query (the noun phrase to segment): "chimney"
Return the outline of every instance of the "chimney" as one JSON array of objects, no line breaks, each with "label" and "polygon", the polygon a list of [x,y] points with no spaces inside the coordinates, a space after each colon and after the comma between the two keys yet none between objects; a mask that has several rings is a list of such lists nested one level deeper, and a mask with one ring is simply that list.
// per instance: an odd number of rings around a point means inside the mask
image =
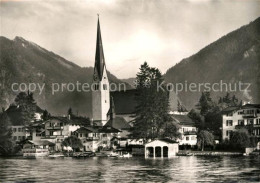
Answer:
[{"label": "chimney", "polygon": [[71,119],[71,115],[69,113],[68,118],[70,121]]}]

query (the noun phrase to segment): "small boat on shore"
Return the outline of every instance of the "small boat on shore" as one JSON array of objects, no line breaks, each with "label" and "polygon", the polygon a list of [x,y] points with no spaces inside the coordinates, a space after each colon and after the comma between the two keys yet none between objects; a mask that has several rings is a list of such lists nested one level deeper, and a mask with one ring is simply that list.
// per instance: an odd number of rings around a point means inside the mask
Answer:
[{"label": "small boat on shore", "polygon": [[66,157],[62,154],[51,154],[47,157],[52,158],[63,158]]},{"label": "small boat on shore", "polygon": [[115,152],[111,152],[108,156],[109,157],[119,157],[119,154]]},{"label": "small boat on shore", "polygon": [[127,154],[123,154],[118,157],[127,158],[133,157],[132,156],[132,154],[128,153]]},{"label": "small boat on shore", "polygon": [[83,158],[94,157],[95,155],[95,153],[93,152],[75,152],[77,153],[73,153],[72,157],[75,158]]}]

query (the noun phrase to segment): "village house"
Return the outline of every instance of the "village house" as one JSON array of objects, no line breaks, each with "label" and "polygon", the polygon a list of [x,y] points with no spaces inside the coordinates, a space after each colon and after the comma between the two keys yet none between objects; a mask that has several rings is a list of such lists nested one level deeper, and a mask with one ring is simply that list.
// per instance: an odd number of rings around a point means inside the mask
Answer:
[{"label": "village house", "polygon": [[229,107],[227,108],[222,111],[222,139],[229,139],[230,137],[231,131],[234,131],[243,128],[247,129],[250,134],[260,138],[260,104],[247,104],[240,107]]},{"label": "village house", "polygon": [[172,117],[175,122],[180,125],[180,129],[179,132],[181,133],[181,137],[178,141],[180,145],[186,145],[195,146],[197,143],[197,130],[195,126],[195,122],[190,118],[189,118],[187,114],[172,114]]},{"label": "village house", "polygon": [[[30,131],[25,126],[22,122],[21,115],[22,115],[22,111],[21,107],[13,104],[11,104],[5,111],[7,114],[11,122],[12,133],[12,137],[14,141],[18,142],[19,141],[24,140],[31,136]],[[34,117],[31,122],[33,125],[33,122],[39,121],[43,120],[42,119],[43,110],[38,106],[36,106],[36,110],[34,114]]]},{"label": "village house", "polygon": [[95,152],[99,150],[106,149],[108,150],[111,149],[111,139],[118,136],[118,135],[120,131],[117,129],[107,126],[102,127],[92,126],[86,126],[78,129],[73,133],[76,136],[82,141],[83,145],[83,150],[86,151],[90,151]]},{"label": "village house", "polygon": [[20,125],[14,125],[10,128],[12,128],[12,136],[13,140],[17,142],[23,140],[25,140],[29,135],[30,137],[30,134],[26,129],[24,126]]}]

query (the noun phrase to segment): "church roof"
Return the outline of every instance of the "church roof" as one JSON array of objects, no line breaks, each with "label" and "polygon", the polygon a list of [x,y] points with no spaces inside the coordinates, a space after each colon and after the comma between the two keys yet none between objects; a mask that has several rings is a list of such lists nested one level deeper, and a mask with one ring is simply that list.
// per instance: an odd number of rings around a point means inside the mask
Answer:
[{"label": "church roof", "polygon": [[113,98],[115,108],[115,112],[117,115],[120,114],[134,114],[135,112],[135,108],[137,104],[135,99],[136,91],[135,89],[131,89],[133,90],[118,91],[112,92],[110,93]]},{"label": "church roof", "polygon": [[104,126],[98,131],[101,133],[115,133],[122,132],[120,130],[109,126]]},{"label": "church roof", "polygon": [[99,19],[98,17],[97,34],[96,47],[95,64],[94,73],[94,77],[98,77],[99,80],[102,80],[104,68],[105,68],[105,61],[103,48],[102,41],[100,26]]},{"label": "church roof", "polygon": [[123,129],[127,129],[131,128],[131,127],[123,117],[115,117],[114,119],[110,119],[105,125],[105,126],[109,126],[114,128],[116,129],[120,129],[118,130]]},{"label": "church roof", "polygon": [[[114,106],[116,115],[117,114],[135,114],[137,104],[136,99],[137,90],[135,89],[130,89],[132,90],[119,91],[115,91],[110,93],[110,94],[113,98]],[[178,108],[180,108],[183,110],[182,112],[188,111],[187,110],[183,104],[180,101],[178,97],[175,92],[171,92],[170,90],[169,95],[169,103],[170,111],[178,111]]]}]

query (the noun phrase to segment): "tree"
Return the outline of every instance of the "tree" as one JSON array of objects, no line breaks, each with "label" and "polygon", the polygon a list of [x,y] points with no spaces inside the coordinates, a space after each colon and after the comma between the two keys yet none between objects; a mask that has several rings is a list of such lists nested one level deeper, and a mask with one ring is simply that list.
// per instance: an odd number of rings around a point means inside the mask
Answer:
[{"label": "tree", "polygon": [[250,137],[247,130],[245,129],[239,129],[241,130],[234,131],[231,133],[230,138],[230,142],[233,146],[236,149],[241,150],[247,147],[250,147]]},{"label": "tree", "polygon": [[48,120],[50,118],[51,114],[46,110],[44,110],[42,117],[43,120]]},{"label": "tree", "polygon": [[73,114],[73,113],[71,106],[68,110],[67,115],[68,115],[72,116]]},{"label": "tree", "polygon": [[213,146],[214,144],[214,135],[210,132],[206,130],[203,130],[199,132],[197,136],[197,143],[198,147],[200,147],[202,151],[204,151],[204,147],[207,145],[209,145]]},{"label": "tree", "polygon": [[197,107],[200,111],[200,114],[204,116],[214,107],[214,104],[210,96],[210,92],[202,92],[202,94],[199,100],[199,104],[198,102]]},{"label": "tree", "polygon": [[16,96],[15,100],[15,104],[21,109],[21,119],[23,124],[28,124],[32,121],[34,120],[34,116],[36,111],[36,103],[33,97],[33,93],[28,92],[28,94],[25,93],[25,92],[21,92]]},{"label": "tree", "polygon": [[72,148],[73,150],[74,151],[83,147],[83,145],[80,139],[77,137],[73,135],[71,136],[70,136],[64,139],[64,140],[61,145],[64,147],[64,146],[67,147],[68,147],[68,146]]},{"label": "tree", "polygon": [[232,100],[230,96],[230,93],[227,92],[225,97],[223,97],[223,102],[229,105],[227,106],[230,106]]},{"label": "tree", "polygon": [[1,114],[0,115],[0,154],[5,155],[10,155],[14,153],[15,149],[15,144],[12,140],[12,134],[11,123],[9,118],[5,111]]},{"label": "tree", "polygon": [[163,133],[161,137],[166,138],[173,139],[171,140],[176,140],[180,138],[181,138],[181,133],[179,131],[180,126],[177,124],[173,122],[166,122],[164,128]]},{"label": "tree", "polygon": [[205,129],[213,132],[214,135],[221,136],[221,131],[220,129],[222,125],[222,116],[220,108],[217,106],[213,107],[205,116]]},{"label": "tree", "polygon": [[168,93],[166,89],[166,86],[162,85],[163,90],[156,87],[161,84],[163,80],[161,72],[156,68],[151,67],[145,62],[141,67],[139,73],[138,71],[136,79],[137,85],[137,90],[136,101],[137,103],[135,120],[133,126],[131,136],[135,138],[152,139],[161,137],[164,133],[165,127],[165,123],[173,121],[169,113],[169,106]]},{"label": "tree", "polygon": [[201,115],[199,111],[198,113],[197,111],[193,109],[188,113],[188,117],[190,117],[195,123],[196,129],[197,127],[200,131],[201,130],[205,129],[205,125],[204,116]]}]

